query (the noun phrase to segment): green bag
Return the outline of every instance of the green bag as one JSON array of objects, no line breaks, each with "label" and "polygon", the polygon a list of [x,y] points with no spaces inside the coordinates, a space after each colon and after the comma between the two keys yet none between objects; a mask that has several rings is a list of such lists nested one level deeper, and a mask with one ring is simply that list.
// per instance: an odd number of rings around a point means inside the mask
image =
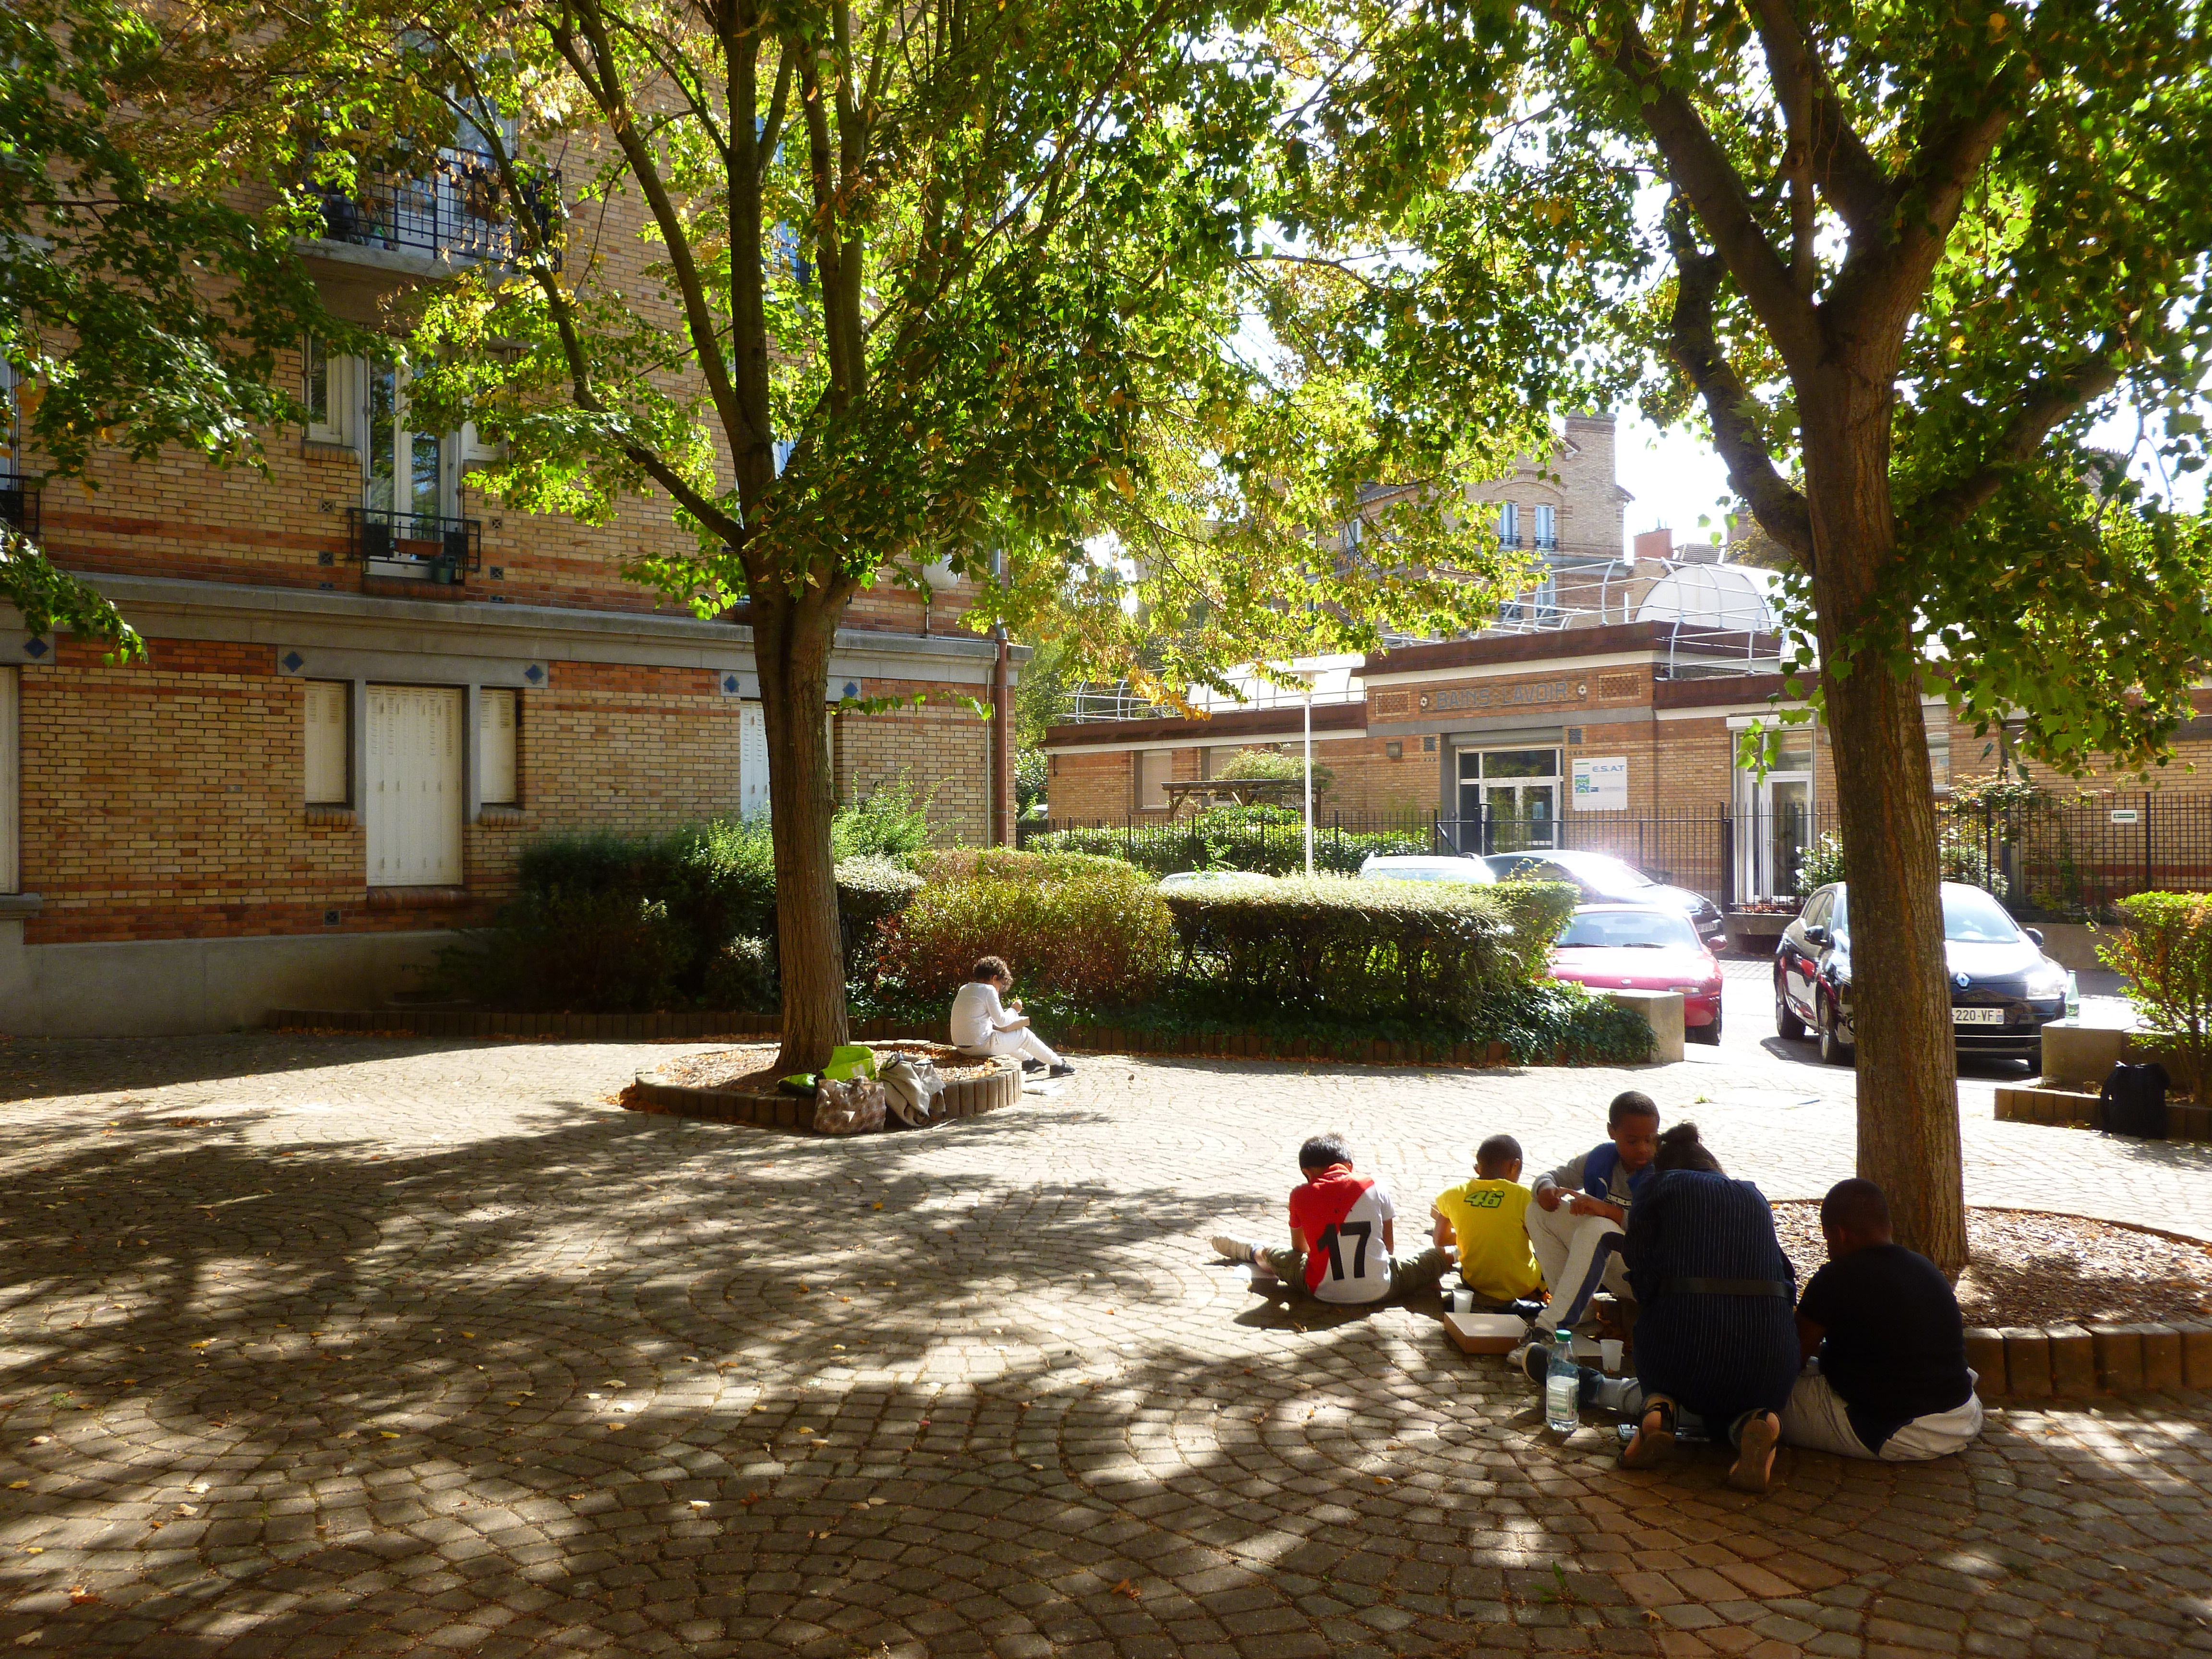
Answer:
[{"label": "green bag", "polygon": [[877,1077],[876,1058],[872,1049],[863,1045],[848,1044],[834,1048],[830,1061],[820,1075],[823,1080],[848,1082],[860,1079],[872,1080]]}]

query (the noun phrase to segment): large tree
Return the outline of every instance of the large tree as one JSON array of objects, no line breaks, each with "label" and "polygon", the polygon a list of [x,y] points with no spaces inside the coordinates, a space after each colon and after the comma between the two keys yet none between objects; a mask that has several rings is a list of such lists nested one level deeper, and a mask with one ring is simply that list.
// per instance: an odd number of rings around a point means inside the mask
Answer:
[{"label": "large tree", "polygon": [[[183,445],[217,465],[258,461],[264,433],[297,417],[297,402],[275,380],[279,352],[323,317],[317,291],[292,252],[295,221],[280,203],[252,209],[228,198],[230,179],[181,177],[130,143],[138,97],[158,97],[167,79],[164,36],[137,9],[106,0],[14,0],[0,11],[0,358],[11,372],[13,409],[0,411],[0,434],[14,428],[21,444],[14,468],[29,481],[98,488],[103,467],[120,455],[143,460]],[[126,655],[143,649],[124,618],[95,588],[54,566],[33,538],[0,524],[0,595],[37,634],[58,627],[104,641]]]},{"label": "large tree", "polygon": [[[822,716],[834,634],[854,593],[948,557],[983,590],[972,619],[1022,625],[1054,613],[1085,672],[1136,667],[1162,696],[1252,657],[1375,642],[1378,625],[1464,629],[1496,605],[1497,550],[1445,511],[1457,486],[1536,439],[1544,398],[1523,393],[1499,415],[1475,391],[1491,361],[1463,350],[1411,368],[1424,328],[1358,269],[1267,240],[1271,204],[1297,179],[1277,137],[1303,89],[1271,62],[1262,8],[1147,0],[521,0],[502,6],[347,0],[309,9],[211,4],[177,40],[180,84],[199,77],[189,143],[209,155],[281,152],[303,112],[339,98],[358,112],[313,160],[328,184],[351,165],[425,166],[465,128],[495,152],[490,175],[520,234],[512,267],[471,272],[421,297],[405,319],[419,404],[470,416],[508,453],[484,481],[514,505],[605,521],[625,496],[659,500],[690,538],[629,568],[699,610],[749,623],[765,708],[787,1070],[815,1066],[847,1032],[828,832],[833,793]],[[1421,480],[1358,550],[1322,535],[1376,478]],[[641,281],[605,260],[600,209],[635,209],[653,255]],[[547,214],[536,167],[557,155],[568,172],[568,229]],[[1510,355],[1520,376],[1548,379],[1546,354]]]},{"label": "large tree", "polygon": [[2204,526],[2140,499],[2087,435],[2118,407],[2161,414],[2175,465],[2199,465],[2194,402],[2212,332],[2204,283],[2212,234],[2212,13],[2170,0],[1705,0],[1656,9],[1613,0],[1454,0],[1417,7],[1385,2],[1311,50],[1328,64],[1328,166],[1309,210],[1318,239],[1357,241],[1393,225],[1442,251],[1510,229],[1550,269],[1601,268],[1615,301],[1591,315],[1586,362],[1599,384],[1642,386],[1656,416],[1699,413],[1757,523],[1796,562],[1789,598],[1818,647],[1818,676],[1802,676],[1832,735],[1852,913],[1861,1172],[1889,1191],[1902,1237],[1954,1273],[1966,1258],[1953,1042],[1937,886],[1937,833],[1919,697],[1935,687],[1975,721],[2021,720],[2026,746],[2071,769],[2101,754],[2123,768],[2156,757],[2212,654]]}]

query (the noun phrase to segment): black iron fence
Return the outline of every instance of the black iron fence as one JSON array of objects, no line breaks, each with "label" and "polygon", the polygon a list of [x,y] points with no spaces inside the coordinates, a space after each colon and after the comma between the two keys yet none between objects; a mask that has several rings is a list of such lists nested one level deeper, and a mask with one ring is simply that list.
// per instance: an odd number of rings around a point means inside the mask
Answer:
[{"label": "black iron fence", "polygon": [[382,508],[348,508],[348,558],[370,565],[372,573],[415,578],[441,584],[459,583],[482,566],[482,520],[400,513]]},{"label": "black iron fence", "polygon": [[[1611,854],[1658,880],[1699,892],[1728,909],[1765,902],[1784,902],[1843,875],[1837,812],[1786,802],[1751,812],[1706,807],[1646,814],[1580,811],[1564,816],[1316,813],[1316,867],[1351,872],[1372,853],[1498,854],[1559,850]],[[1944,812],[1939,821],[1944,878],[1986,886],[2023,917],[2057,920],[2106,914],[2116,900],[2144,890],[2212,890],[2212,796],[2138,793],[2060,805]],[[1303,867],[1303,826],[1272,813],[1218,811],[1170,821],[1155,815],[1117,820],[1027,819],[1018,826],[1019,844],[1031,848],[1107,853],[1159,872],[1215,866],[1283,872]]]}]

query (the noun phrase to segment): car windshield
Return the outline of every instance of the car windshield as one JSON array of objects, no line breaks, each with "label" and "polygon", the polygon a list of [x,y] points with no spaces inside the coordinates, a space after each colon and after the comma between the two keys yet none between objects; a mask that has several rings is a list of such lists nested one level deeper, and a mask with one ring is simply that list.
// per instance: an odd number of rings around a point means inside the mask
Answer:
[{"label": "car windshield", "polygon": [[1386,879],[1445,883],[1479,883],[1482,878],[1471,868],[1462,866],[1382,866],[1372,872],[1372,875]]},{"label": "car windshield", "polygon": [[1978,889],[1946,885],[1942,892],[1945,939],[1949,942],[1976,943],[2015,943],[2022,937],[2015,923],[1990,895]]},{"label": "car windshield", "polygon": [[1653,910],[1583,911],[1574,915],[1555,941],[1557,949],[1604,948],[1698,949],[1698,942],[1688,922],[1681,916]]}]

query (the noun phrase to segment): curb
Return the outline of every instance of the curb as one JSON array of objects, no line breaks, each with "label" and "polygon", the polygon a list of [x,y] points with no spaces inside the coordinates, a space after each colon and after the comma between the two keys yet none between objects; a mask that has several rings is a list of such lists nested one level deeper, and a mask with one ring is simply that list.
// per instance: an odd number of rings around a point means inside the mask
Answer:
[{"label": "curb", "polygon": [[2101,1393],[2129,1393],[2180,1389],[2212,1389],[2212,1325],[2185,1322],[2008,1328],[1969,1328],[1965,1333],[1967,1364],[1978,1374],[1977,1394],[1986,1404],[2087,1398]]},{"label": "curb", "polygon": [[[812,1133],[813,1103],[781,1093],[701,1088],[655,1081],[653,1072],[640,1072],[632,1086],[635,1098],[672,1115],[700,1120]],[[972,1118],[1016,1103],[1022,1095],[1023,1073],[1011,1063],[1001,1061],[998,1069],[985,1076],[948,1081],[945,1092],[945,1121]]]},{"label": "curb", "polygon": [[[2096,1090],[2042,1086],[2005,1086],[1996,1089],[1993,1114],[1996,1120],[2050,1126],[2096,1129],[2101,1097]],[[2212,1106],[2170,1101],[2166,1106],[2166,1140],[2200,1142],[2212,1141]]]}]

